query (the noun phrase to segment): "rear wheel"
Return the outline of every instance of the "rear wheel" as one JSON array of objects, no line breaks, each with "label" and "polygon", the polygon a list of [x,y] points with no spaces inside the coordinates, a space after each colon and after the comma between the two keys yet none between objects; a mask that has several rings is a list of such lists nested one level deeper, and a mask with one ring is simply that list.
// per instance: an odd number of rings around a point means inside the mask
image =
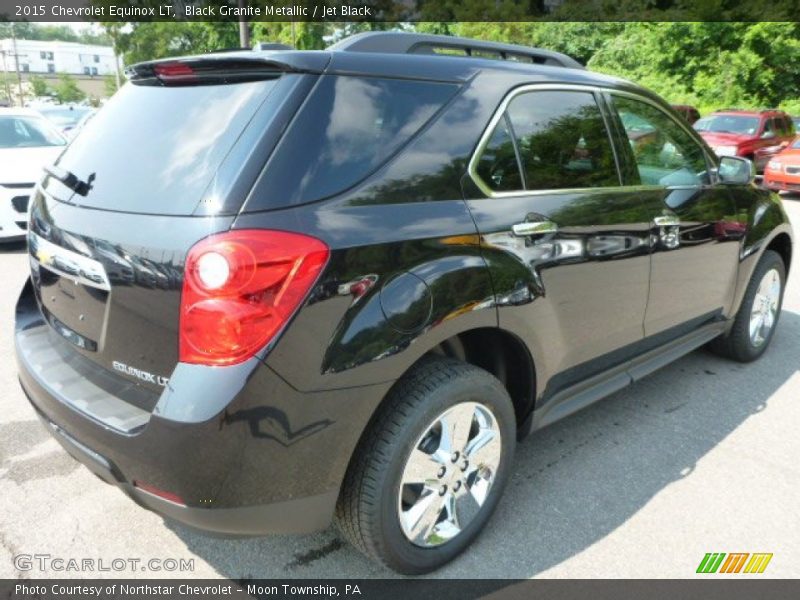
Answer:
[{"label": "rear wheel", "polygon": [[713,341],[711,347],[717,353],[741,362],[749,362],[757,359],[764,353],[774,334],[780,313],[786,276],[785,266],[780,255],[768,249],[761,258],[749,283],[733,325],[728,334]]},{"label": "rear wheel", "polygon": [[434,570],[454,558],[468,546],[487,522],[499,499],[508,478],[516,439],[515,417],[512,403],[503,385],[489,373],[471,365],[450,359],[437,357],[426,360],[412,370],[395,386],[360,444],[347,475],[336,511],[337,526],[345,537],[365,554],[402,573],[419,574]]}]

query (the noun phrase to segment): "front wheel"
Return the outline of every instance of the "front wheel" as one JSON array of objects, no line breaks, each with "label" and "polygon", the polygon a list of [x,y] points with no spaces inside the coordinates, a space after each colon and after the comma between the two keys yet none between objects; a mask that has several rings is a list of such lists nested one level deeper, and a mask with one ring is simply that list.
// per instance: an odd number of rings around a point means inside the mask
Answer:
[{"label": "front wheel", "polygon": [[711,347],[717,353],[741,362],[749,362],[757,359],[765,352],[775,332],[781,309],[786,277],[786,270],[781,256],[774,251],[766,250],[761,258],[754,271],[731,329],[729,333],[713,341]]},{"label": "front wheel", "polygon": [[485,525],[498,502],[509,475],[516,439],[515,415],[512,403],[503,385],[487,371],[462,362],[438,357],[425,360],[411,371],[395,386],[359,445],[345,480],[336,511],[336,522],[343,535],[362,552],[401,573],[418,574],[429,572],[450,561],[467,547]]}]

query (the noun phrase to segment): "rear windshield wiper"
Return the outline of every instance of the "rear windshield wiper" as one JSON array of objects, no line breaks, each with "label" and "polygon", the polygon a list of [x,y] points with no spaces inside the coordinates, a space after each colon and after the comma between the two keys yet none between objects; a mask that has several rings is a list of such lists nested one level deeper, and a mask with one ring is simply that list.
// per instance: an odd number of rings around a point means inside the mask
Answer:
[{"label": "rear windshield wiper", "polygon": [[43,167],[46,173],[57,180],[76,193],[82,196],[86,196],[91,189],[95,177],[95,173],[90,174],[85,182],[71,172],[54,165]]}]

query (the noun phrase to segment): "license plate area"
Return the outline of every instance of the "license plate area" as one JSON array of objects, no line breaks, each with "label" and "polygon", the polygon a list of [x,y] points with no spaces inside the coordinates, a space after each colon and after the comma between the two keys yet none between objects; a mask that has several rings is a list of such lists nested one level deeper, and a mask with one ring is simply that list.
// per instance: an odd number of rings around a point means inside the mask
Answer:
[{"label": "license plate area", "polygon": [[41,302],[50,323],[62,336],[81,348],[96,351],[103,334],[109,292],[86,286],[40,267],[39,290]]}]

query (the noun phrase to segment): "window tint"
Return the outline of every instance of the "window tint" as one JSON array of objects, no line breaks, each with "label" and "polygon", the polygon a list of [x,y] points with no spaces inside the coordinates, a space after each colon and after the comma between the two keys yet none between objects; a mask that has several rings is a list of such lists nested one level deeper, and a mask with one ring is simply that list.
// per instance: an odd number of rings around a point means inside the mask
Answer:
[{"label": "window tint", "polygon": [[505,116],[498,123],[487,145],[481,155],[477,165],[477,173],[480,178],[492,191],[511,191],[520,190],[524,188],[521,178],[518,162],[511,135],[507,125],[507,120]]},{"label": "window tint", "polygon": [[[247,83],[167,87],[126,84],[112,97],[68,147],[57,164],[85,181],[90,175],[95,174],[92,191],[80,201],[82,205],[130,212],[160,214],[192,214],[221,164],[261,105],[270,106],[280,105],[283,97],[268,97],[280,79]],[[67,119],[74,125],[85,113],[55,109],[53,120]]]},{"label": "window tint", "polygon": [[587,92],[542,91],[523,94],[514,98],[509,105],[508,113],[520,153],[525,181],[528,190],[540,190],[608,186],[616,186],[620,184],[609,136],[593,94]]},{"label": "window tint", "polygon": [[65,145],[64,139],[57,133],[41,118],[18,116],[1,116],[0,121],[0,148],[19,148],[30,147],[61,146]]},{"label": "window tint", "polygon": [[624,97],[614,96],[613,101],[626,132],[637,168],[641,184],[670,186],[681,185],[699,185],[707,182],[708,178],[706,161],[702,148],[680,125],[664,112],[648,103]]},{"label": "window tint", "polygon": [[354,185],[371,173],[426,124],[435,113],[456,93],[458,86],[451,84],[392,79],[329,75],[323,76],[311,96],[297,115],[271,159],[264,176],[270,188],[275,190],[274,198],[266,199],[270,207],[306,203],[339,193]]}]

